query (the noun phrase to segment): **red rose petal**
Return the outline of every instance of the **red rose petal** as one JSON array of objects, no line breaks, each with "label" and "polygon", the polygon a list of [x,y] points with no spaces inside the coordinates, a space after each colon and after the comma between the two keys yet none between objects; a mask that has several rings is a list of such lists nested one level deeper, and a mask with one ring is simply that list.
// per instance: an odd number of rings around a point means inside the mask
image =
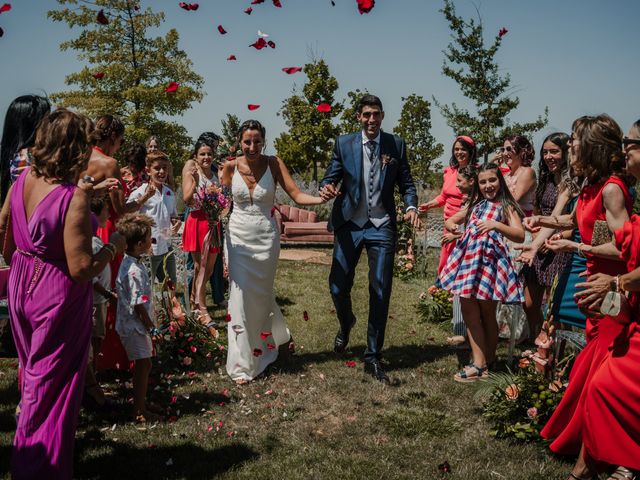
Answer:
[{"label": "red rose petal", "polygon": [[190,4],[190,10],[194,11],[198,10],[199,6],[199,4],[197,3],[194,3]]},{"label": "red rose petal", "polygon": [[227,32],[223,27],[222,25],[218,25],[217,30],[218,28],[219,33],[223,35],[227,33]]},{"label": "red rose petal", "polygon": [[263,39],[265,38],[260,37],[257,41],[250,45],[248,46],[256,48],[258,50],[260,50],[266,47],[267,46],[267,42]]},{"label": "red rose petal", "polygon": [[233,61],[237,60],[237,57],[235,55],[231,55],[226,59],[229,61]]},{"label": "red rose petal", "polygon": [[100,24],[102,25],[106,25],[109,24],[109,20],[108,19],[104,13],[104,10],[101,9],[98,13],[96,17],[96,21]]},{"label": "red rose petal", "polygon": [[224,388],[221,393],[222,396],[227,397],[229,396],[229,390],[226,388]]},{"label": "red rose petal", "polygon": [[231,314],[229,313],[227,313],[225,317],[225,321],[228,322],[232,321],[231,320]]},{"label": "red rose petal", "polygon": [[254,348],[253,351],[253,356],[258,357],[262,355],[263,354],[262,350],[258,348]]},{"label": "red rose petal", "polygon": [[253,0],[251,3],[251,5],[255,5],[259,4],[264,3],[265,0]]},{"label": "red rose petal", "polygon": [[282,8],[282,5],[280,0],[273,0],[273,5],[278,8]]},{"label": "red rose petal", "polygon": [[270,41],[267,42],[268,46],[274,49],[276,48],[276,46],[275,42],[274,42],[270,40]]},{"label": "red rose petal", "polygon": [[165,92],[168,93],[173,93],[177,91],[179,86],[179,85],[177,82],[173,81],[169,83],[165,89]]},{"label": "red rose petal", "polygon": [[270,211],[270,216],[273,217],[275,213],[276,209],[276,208],[277,207],[273,206]]},{"label": "red rose petal", "polygon": [[173,423],[177,421],[177,416],[172,416],[170,417],[169,417],[168,421],[169,423]]},{"label": "red rose petal", "polygon": [[499,30],[498,36],[499,35],[500,39],[501,38],[508,33],[509,30],[507,28],[503,27]]},{"label": "red rose petal", "polygon": [[375,4],[375,0],[357,0],[358,8],[360,14],[368,13],[374,8]]},{"label": "red rose petal", "polygon": [[352,360],[348,360],[350,361],[346,361],[345,364],[348,367],[352,367],[350,368],[356,367],[356,362]]},{"label": "red rose petal", "polygon": [[192,353],[196,353],[197,352],[197,348],[195,346],[191,346],[190,349]]},{"label": "red rose petal", "polygon": [[176,397],[175,395],[171,397],[171,399],[170,403],[172,404],[176,404],[177,400],[177,395]]},{"label": "red rose petal", "polygon": [[103,72],[96,72],[92,74],[92,75],[94,79],[98,80],[102,79],[105,75],[105,73]]},{"label": "red rose petal", "polygon": [[267,349],[269,350],[273,350],[277,347],[275,345],[268,343],[267,344]]},{"label": "red rose petal", "polygon": [[260,333],[261,340],[262,338],[263,340],[269,337],[272,333],[268,331],[264,331]]},{"label": "red rose petal", "polygon": [[249,7],[244,10],[244,14],[251,15],[252,11],[253,11],[252,7]]},{"label": "red rose petal", "polygon": [[290,75],[293,74],[297,73],[303,70],[302,67],[286,67],[282,68],[282,71]]},{"label": "red rose petal", "polygon": [[257,109],[260,108],[260,105],[254,104],[249,104],[248,107],[249,110],[252,111]]},{"label": "red rose petal", "polygon": [[142,295],[141,298],[140,298],[142,302],[146,302],[145,303],[149,301],[149,297],[146,295]]},{"label": "red rose petal", "polygon": [[190,5],[188,3],[184,2],[180,2],[179,5],[179,7],[185,10],[189,11],[190,9]]},{"label": "red rose petal", "polygon": [[307,311],[303,311],[303,317],[304,321],[308,321],[309,320],[309,316]]},{"label": "red rose petal", "polygon": [[4,3],[0,8],[0,13],[3,13],[11,10],[11,8],[12,8],[10,3]]},{"label": "red rose petal", "polygon": [[322,103],[316,106],[317,111],[324,113],[327,113],[331,111],[331,105],[330,105],[326,103]]}]

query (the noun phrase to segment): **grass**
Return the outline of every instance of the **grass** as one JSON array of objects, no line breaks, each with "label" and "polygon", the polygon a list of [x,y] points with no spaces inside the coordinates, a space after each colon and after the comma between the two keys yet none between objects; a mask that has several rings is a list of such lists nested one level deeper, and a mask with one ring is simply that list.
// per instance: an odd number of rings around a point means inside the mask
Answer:
[{"label": "grass", "polygon": [[[154,401],[168,405],[175,394],[177,421],[144,428],[127,422],[123,415],[114,420],[81,414],[76,443],[75,477],[81,479],[215,478],[228,479],[353,479],[376,478],[401,479],[417,478],[486,479],[566,479],[570,464],[551,456],[542,444],[518,444],[494,439],[480,413],[473,386],[457,384],[451,379],[459,364],[456,352],[443,345],[448,332],[443,326],[419,323],[413,306],[419,293],[433,280],[395,281],[384,355],[397,386],[386,387],[363,376],[361,360],[365,345],[368,290],[364,257],[360,263],[353,295],[357,322],[352,334],[349,354],[338,356],[331,351],[337,324],[328,290],[329,266],[285,261],[280,264],[276,284],[277,297],[296,341],[298,352],[288,363],[277,362],[266,376],[242,388],[231,384],[221,364],[216,371],[198,372],[194,379],[180,373],[153,391]],[[0,360],[0,477],[8,478],[8,461],[14,426],[13,413],[17,401],[15,361]],[[125,394],[127,378],[111,379],[108,387]],[[453,473],[441,474],[437,466],[447,460]],[[347,367],[346,360],[356,360],[356,367]],[[309,322],[302,320],[305,309],[309,315]],[[221,393],[226,387],[229,398]]]}]

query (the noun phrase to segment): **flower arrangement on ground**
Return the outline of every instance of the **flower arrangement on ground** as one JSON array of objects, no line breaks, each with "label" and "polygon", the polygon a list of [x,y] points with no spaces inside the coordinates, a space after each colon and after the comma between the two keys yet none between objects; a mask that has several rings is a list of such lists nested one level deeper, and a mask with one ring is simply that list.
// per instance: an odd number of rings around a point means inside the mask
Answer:
[{"label": "flower arrangement on ground", "polygon": [[451,321],[453,313],[453,296],[448,292],[435,286],[431,286],[426,292],[422,292],[419,296],[419,300],[416,305],[416,309],[422,321],[433,323],[439,323]]}]

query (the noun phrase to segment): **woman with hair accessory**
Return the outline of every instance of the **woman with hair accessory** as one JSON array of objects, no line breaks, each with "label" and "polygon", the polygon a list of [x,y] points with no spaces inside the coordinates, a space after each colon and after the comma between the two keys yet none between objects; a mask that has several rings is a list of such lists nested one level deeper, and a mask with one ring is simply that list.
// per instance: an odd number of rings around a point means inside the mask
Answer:
[{"label": "woman with hair accessory", "polygon": [[13,448],[11,471],[12,478],[34,478],[67,479],[72,477],[75,434],[78,414],[82,398],[92,321],[91,316],[92,298],[90,281],[117,254],[124,250],[123,237],[113,234],[102,249],[94,255],[92,251],[92,228],[89,213],[89,195],[86,189],[77,187],[91,152],[89,136],[93,127],[89,118],[61,108],[44,118],[37,131],[31,167],[23,171],[9,192],[0,216],[0,232],[4,237],[10,220],[13,234],[6,239],[15,246],[8,288],[12,327],[22,368],[20,413]]},{"label": "woman with hair accessory", "polygon": [[[456,137],[453,143],[449,167],[444,170],[443,177],[443,183],[440,194],[426,203],[419,206],[419,212],[426,212],[430,209],[444,207],[444,222],[460,211],[463,202],[466,197],[459,189],[457,183],[459,169],[469,166],[477,167],[477,150],[475,142],[470,136],[461,135]],[[462,345],[466,340],[466,330],[461,311],[459,298],[454,295],[453,310],[453,336],[446,340],[452,345]],[[443,233],[443,239],[437,273],[439,273],[445,265],[456,243],[455,241],[445,241],[450,232],[445,229]]]}]

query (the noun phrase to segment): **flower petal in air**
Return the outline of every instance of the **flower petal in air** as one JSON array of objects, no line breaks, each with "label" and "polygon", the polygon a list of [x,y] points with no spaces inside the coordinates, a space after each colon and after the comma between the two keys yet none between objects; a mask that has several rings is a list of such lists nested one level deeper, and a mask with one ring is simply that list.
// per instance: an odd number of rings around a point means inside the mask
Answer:
[{"label": "flower petal in air", "polygon": [[324,113],[327,113],[331,111],[331,105],[330,105],[326,103],[322,103],[316,106],[317,111]]},{"label": "flower petal in air", "polygon": [[273,5],[278,8],[282,8],[282,5],[280,0],[273,0]]},{"label": "flower petal in air", "polygon": [[260,105],[256,104],[248,104],[248,109],[251,111],[258,110],[256,109],[260,108]]},{"label": "flower petal in air", "polygon": [[263,354],[262,350],[258,348],[254,348],[253,351],[253,356],[258,357],[259,357]]},{"label": "flower petal in air", "polygon": [[109,21],[105,14],[103,9],[101,9],[98,13],[96,17],[96,21],[100,24],[103,25],[108,25],[109,23]]},{"label": "flower petal in air", "polygon": [[276,46],[275,42],[274,42],[270,40],[270,41],[267,42],[267,44],[270,48],[275,49],[276,47]]},{"label": "flower petal in air", "polygon": [[259,4],[264,3],[265,0],[253,0],[251,3],[251,5],[255,5]]},{"label": "flower petal in air", "polygon": [[190,10],[194,11],[198,10],[199,6],[199,4],[197,3],[193,3],[188,6],[190,6]]},{"label": "flower petal in air", "polygon": [[226,59],[229,61],[233,61],[237,60],[237,57],[235,55],[231,55]]},{"label": "flower petal in air", "polygon": [[375,0],[357,0],[358,8],[360,14],[368,13],[374,8],[375,4]]},{"label": "flower petal in air", "polygon": [[501,38],[507,34],[509,30],[507,28],[503,27],[499,30],[498,36]]},{"label": "flower petal in air", "polygon": [[227,32],[223,27],[222,25],[218,25],[217,30],[218,28],[219,33],[223,35],[227,33]]},{"label": "flower petal in air", "polygon": [[253,11],[252,7],[249,7],[244,10],[244,14],[251,15],[252,11]]},{"label": "flower petal in air", "polygon": [[267,46],[267,42],[263,39],[265,38],[260,37],[257,41],[250,45],[248,46],[256,48],[258,50],[260,50],[266,47]]},{"label": "flower petal in air", "polygon": [[262,331],[260,334],[261,339],[263,339],[263,340],[269,337],[272,333],[268,331]]},{"label": "flower petal in air", "polygon": [[179,85],[177,82],[173,81],[169,83],[165,89],[165,92],[168,93],[175,93],[178,89]]},{"label": "flower petal in air", "polygon": [[267,349],[269,350],[273,350],[277,347],[273,344],[269,343],[267,343]]},{"label": "flower petal in air", "polygon": [[290,75],[293,74],[297,73],[303,70],[302,67],[286,67],[282,68],[282,71]]},{"label": "flower petal in air", "polygon": [[0,8],[0,13],[3,13],[8,11],[11,10],[12,7],[10,3],[4,3]]}]

